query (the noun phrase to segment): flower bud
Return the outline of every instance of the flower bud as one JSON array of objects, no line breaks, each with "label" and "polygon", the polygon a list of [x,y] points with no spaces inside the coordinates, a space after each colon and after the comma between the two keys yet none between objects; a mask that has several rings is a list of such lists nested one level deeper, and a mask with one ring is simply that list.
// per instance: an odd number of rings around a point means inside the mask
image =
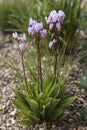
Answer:
[{"label": "flower bud", "polygon": [[41,23],[36,23],[35,26],[35,32],[38,32],[42,30],[43,28],[43,24]]},{"label": "flower bud", "polygon": [[45,38],[47,34],[47,30],[46,29],[42,29],[44,30],[40,31],[41,37],[44,38]]},{"label": "flower bud", "polygon": [[27,34],[22,34],[19,38],[19,39],[21,42],[25,42],[27,40],[26,35]]},{"label": "flower bud", "polygon": [[30,35],[34,35],[35,31],[34,31],[33,27],[28,27],[28,32]]},{"label": "flower bud", "polygon": [[25,48],[23,43],[21,43],[20,45],[19,43],[19,48],[21,52],[23,52]]},{"label": "flower bud", "polygon": [[58,18],[58,14],[56,10],[52,10],[54,11],[51,11],[50,16],[52,20],[53,23],[57,22]]},{"label": "flower bud", "polygon": [[49,26],[49,30],[52,30],[53,28],[53,24],[52,22]]},{"label": "flower bud", "polygon": [[56,27],[59,32],[61,29],[61,25],[59,21],[57,24],[56,22]]},{"label": "flower bud", "polygon": [[17,39],[18,37],[18,36],[17,32],[16,32],[12,34],[13,36],[13,38]]},{"label": "flower bud", "polygon": [[58,13],[58,18],[60,23],[64,23],[63,22],[65,18],[65,13],[61,10],[59,10]]},{"label": "flower bud", "polygon": [[29,21],[29,26],[31,26],[37,23],[37,21],[32,19],[31,17]]},{"label": "flower bud", "polygon": [[58,41],[55,39],[52,40],[54,41],[50,41],[49,44],[49,49],[53,48],[51,47]]}]

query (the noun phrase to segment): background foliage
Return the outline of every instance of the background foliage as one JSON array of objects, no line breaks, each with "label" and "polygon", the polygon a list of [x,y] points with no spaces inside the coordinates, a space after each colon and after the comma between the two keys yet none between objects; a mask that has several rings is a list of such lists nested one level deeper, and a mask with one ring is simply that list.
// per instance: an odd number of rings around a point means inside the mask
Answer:
[{"label": "background foliage", "polygon": [[[69,53],[73,53],[78,44],[78,42],[80,31],[84,31],[84,32],[87,36],[86,25],[86,18],[87,20],[86,11],[86,4],[82,6],[82,2],[85,2],[82,0],[62,0],[64,1],[58,0],[38,0],[34,0],[30,1],[26,0],[13,0],[9,2],[10,1],[3,0],[2,4],[0,4],[0,13],[3,15],[0,15],[0,27],[1,25],[4,31],[15,31],[15,29],[20,32],[24,32],[27,34],[28,21],[30,17],[31,17],[39,21],[42,21],[44,24],[45,27],[45,23],[46,25],[44,18],[46,16],[48,16],[49,12],[54,9],[58,10],[62,9],[65,13],[66,15],[66,20],[63,26],[63,30],[64,30],[62,34],[60,35],[63,37],[67,44],[66,52]],[[81,45],[85,47],[86,46],[87,46],[85,43],[87,41],[87,37],[83,38],[85,39],[80,39]],[[50,33],[49,36],[48,41],[50,38]],[[62,44],[61,41],[60,43]],[[87,50],[86,48],[85,50]]]}]

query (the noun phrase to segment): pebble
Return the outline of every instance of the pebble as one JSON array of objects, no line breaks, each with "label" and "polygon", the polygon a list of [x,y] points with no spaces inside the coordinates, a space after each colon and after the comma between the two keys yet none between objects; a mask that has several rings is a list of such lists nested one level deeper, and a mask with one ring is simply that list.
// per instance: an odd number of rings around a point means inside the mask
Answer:
[{"label": "pebble", "polygon": [[14,116],[16,114],[17,110],[15,107],[14,109],[11,113],[10,111],[10,116]]}]

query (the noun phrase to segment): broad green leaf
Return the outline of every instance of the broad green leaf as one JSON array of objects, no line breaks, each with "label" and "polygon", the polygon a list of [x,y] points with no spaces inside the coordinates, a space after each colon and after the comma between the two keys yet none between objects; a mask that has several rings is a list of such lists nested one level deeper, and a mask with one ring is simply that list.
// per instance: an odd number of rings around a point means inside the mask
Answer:
[{"label": "broad green leaf", "polygon": [[34,96],[34,99],[36,97],[36,93],[34,84],[29,83],[29,86],[32,96]]},{"label": "broad green leaf", "polygon": [[61,88],[57,86],[55,87],[54,88],[50,93],[51,94],[47,94],[51,97],[56,98],[58,96],[60,89]]},{"label": "broad green leaf", "polygon": [[54,120],[54,122],[58,122],[62,120],[66,115],[64,111],[56,118],[58,119]]},{"label": "broad green leaf", "polygon": [[13,88],[12,90],[13,90],[17,97],[17,98],[21,104],[22,102],[23,106],[24,104],[26,108],[29,108],[29,106],[26,100],[26,96],[21,92],[16,89]]},{"label": "broad green leaf", "polygon": [[27,124],[29,126],[30,125],[34,122],[30,120],[25,118],[26,119],[22,119],[21,121],[21,124],[26,126]]},{"label": "broad green leaf", "polygon": [[45,118],[47,109],[50,107],[52,100],[51,96],[50,99],[48,96],[42,103],[42,111],[40,113],[45,120]]},{"label": "broad green leaf", "polygon": [[60,100],[61,99],[52,99],[52,100],[48,109],[48,113],[50,114],[53,110],[54,112],[54,110],[57,106]]},{"label": "broad green leaf", "polygon": [[30,116],[29,117],[32,121],[33,119],[33,122],[37,123],[38,121],[39,123],[40,119],[36,114],[37,113],[31,112],[30,111]]},{"label": "broad green leaf", "polygon": [[42,100],[40,99],[44,98],[44,95],[42,91],[41,94],[40,92],[37,98],[38,100]]},{"label": "broad green leaf", "polygon": [[87,83],[86,83],[83,81],[78,82],[80,81],[76,82],[76,86],[77,85],[82,88],[87,90]]},{"label": "broad green leaf", "polygon": [[26,116],[27,115],[23,115],[25,114],[21,112],[18,113],[18,118],[21,119],[25,118]]},{"label": "broad green leaf", "polygon": [[61,101],[60,105],[59,103],[59,108],[60,108],[64,109],[70,105],[76,98],[75,96],[71,96],[73,97],[69,97],[62,100],[64,101]]},{"label": "broad green leaf", "polygon": [[47,94],[50,98],[51,97],[56,98],[59,93],[60,89],[60,86],[58,84],[54,84],[51,88]]},{"label": "broad green leaf", "polygon": [[49,85],[52,85],[53,80],[53,76],[48,76],[48,77],[43,83],[44,89],[47,89]]},{"label": "broad green leaf", "polygon": [[[20,100],[19,102],[16,98],[14,101],[13,99],[13,102],[15,105],[16,106],[20,109],[21,113],[23,113],[25,116],[26,117],[30,119],[31,120],[33,120],[33,122],[37,122],[41,119],[39,119],[36,114],[37,113],[31,112],[31,110],[26,108],[27,107],[23,105],[25,104],[20,103]],[[23,118],[23,117],[22,116],[22,118]]]},{"label": "broad green leaf", "polygon": [[66,87],[66,85],[62,85],[61,87],[60,85],[60,90],[58,95],[57,98],[62,98],[65,94],[67,85]]},{"label": "broad green leaf", "polygon": [[46,116],[48,116],[47,119],[51,121],[54,121],[55,120],[62,114],[63,110],[61,109],[56,109],[53,111],[48,115]]},{"label": "broad green leaf", "polygon": [[45,92],[47,95],[50,90],[52,86],[52,82],[54,81],[50,81],[46,84],[45,85],[47,86],[44,86],[45,90]]},{"label": "broad green leaf", "polygon": [[37,97],[36,100],[37,98],[38,104],[41,104],[41,101],[42,103],[45,97],[45,94],[42,92],[40,92]]},{"label": "broad green leaf", "polygon": [[76,81],[76,85],[77,85],[82,88],[87,90],[87,72],[85,72],[85,74],[81,80],[80,81]]},{"label": "broad green leaf", "polygon": [[51,97],[47,97],[42,103],[42,106],[45,106],[45,109],[47,109],[51,106],[52,98]]},{"label": "broad green leaf", "polygon": [[20,109],[21,113],[22,111],[26,116],[30,116],[29,115],[30,111],[29,113],[29,108],[24,105],[26,104],[21,103],[19,100],[15,99],[14,98],[13,102],[16,107]]},{"label": "broad green leaf", "polygon": [[46,106],[44,105],[42,105],[42,111],[40,112],[40,116],[41,115],[44,120],[45,118],[45,112]]},{"label": "broad green leaf", "polygon": [[42,104],[46,105],[47,104],[51,102],[52,101],[52,97],[46,97],[46,98],[43,102]]},{"label": "broad green leaf", "polygon": [[32,111],[33,112],[37,115],[39,116],[39,105],[37,101],[33,99],[27,98],[26,99],[29,104]]}]

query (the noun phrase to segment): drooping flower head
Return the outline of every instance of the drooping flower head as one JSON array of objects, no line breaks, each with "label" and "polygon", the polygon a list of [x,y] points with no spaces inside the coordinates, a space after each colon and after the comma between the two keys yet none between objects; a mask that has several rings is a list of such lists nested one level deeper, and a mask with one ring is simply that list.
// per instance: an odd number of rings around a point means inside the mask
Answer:
[{"label": "drooping flower head", "polygon": [[16,32],[12,34],[14,39],[17,39],[18,37],[18,36],[17,32]]},{"label": "drooping flower head", "polygon": [[49,26],[49,30],[52,30],[54,26],[52,22]]},{"label": "drooping flower head", "polygon": [[29,26],[32,26],[36,24],[37,22],[37,21],[32,19],[31,17],[29,21]]},{"label": "drooping flower head", "polygon": [[14,33],[13,34],[13,38],[14,38],[19,41],[20,41],[19,48],[19,49],[22,53],[25,49],[24,44],[25,41],[26,43],[27,37],[26,39],[26,34],[25,33],[20,35],[19,37],[17,32],[16,32]]},{"label": "drooping flower head", "polygon": [[27,40],[26,35],[27,34],[21,34],[18,38],[18,40],[22,41],[20,42],[25,42]]},{"label": "drooping flower head", "polygon": [[40,34],[42,38],[45,38],[47,34],[47,30],[46,29],[42,29],[44,30],[40,31]]},{"label": "drooping flower head", "polygon": [[58,13],[58,18],[60,19],[58,19],[61,24],[62,24],[65,18],[65,13],[61,10],[59,10]]},{"label": "drooping flower head", "polygon": [[39,31],[43,30],[43,24],[41,23],[36,23],[35,26],[34,30],[35,28],[35,32],[39,32]]},{"label": "drooping flower head", "polygon": [[28,34],[33,36],[37,33],[41,38],[45,38],[47,34],[46,28],[45,30],[43,27],[43,23],[41,21],[40,23],[35,20],[34,21],[31,17],[29,21]]},{"label": "drooping flower head", "polygon": [[51,17],[51,22],[53,23],[57,22],[58,18],[58,14],[56,10],[52,10],[54,11],[51,11],[49,17]]},{"label": "drooping flower head", "polygon": [[57,22],[56,25],[57,30],[60,31],[61,30],[61,26],[60,22]]},{"label": "drooping flower head", "polygon": [[33,36],[35,33],[34,28],[32,27],[28,27],[28,33]]},{"label": "drooping flower head", "polygon": [[20,35],[20,37],[17,32],[16,32],[12,34],[14,39],[18,40],[22,42],[26,42],[27,38],[26,39],[26,34],[25,33]]},{"label": "drooping flower head", "polygon": [[52,10],[54,11],[51,11],[48,17],[45,17],[46,22],[49,26],[49,29],[50,31],[54,29],[53,28],[57,27],[56,28],[59,32],[61,29],[61,25],[63,22],[65,18],[65,13],[61,10],[60,10],[57,12],[56,10]]}]

